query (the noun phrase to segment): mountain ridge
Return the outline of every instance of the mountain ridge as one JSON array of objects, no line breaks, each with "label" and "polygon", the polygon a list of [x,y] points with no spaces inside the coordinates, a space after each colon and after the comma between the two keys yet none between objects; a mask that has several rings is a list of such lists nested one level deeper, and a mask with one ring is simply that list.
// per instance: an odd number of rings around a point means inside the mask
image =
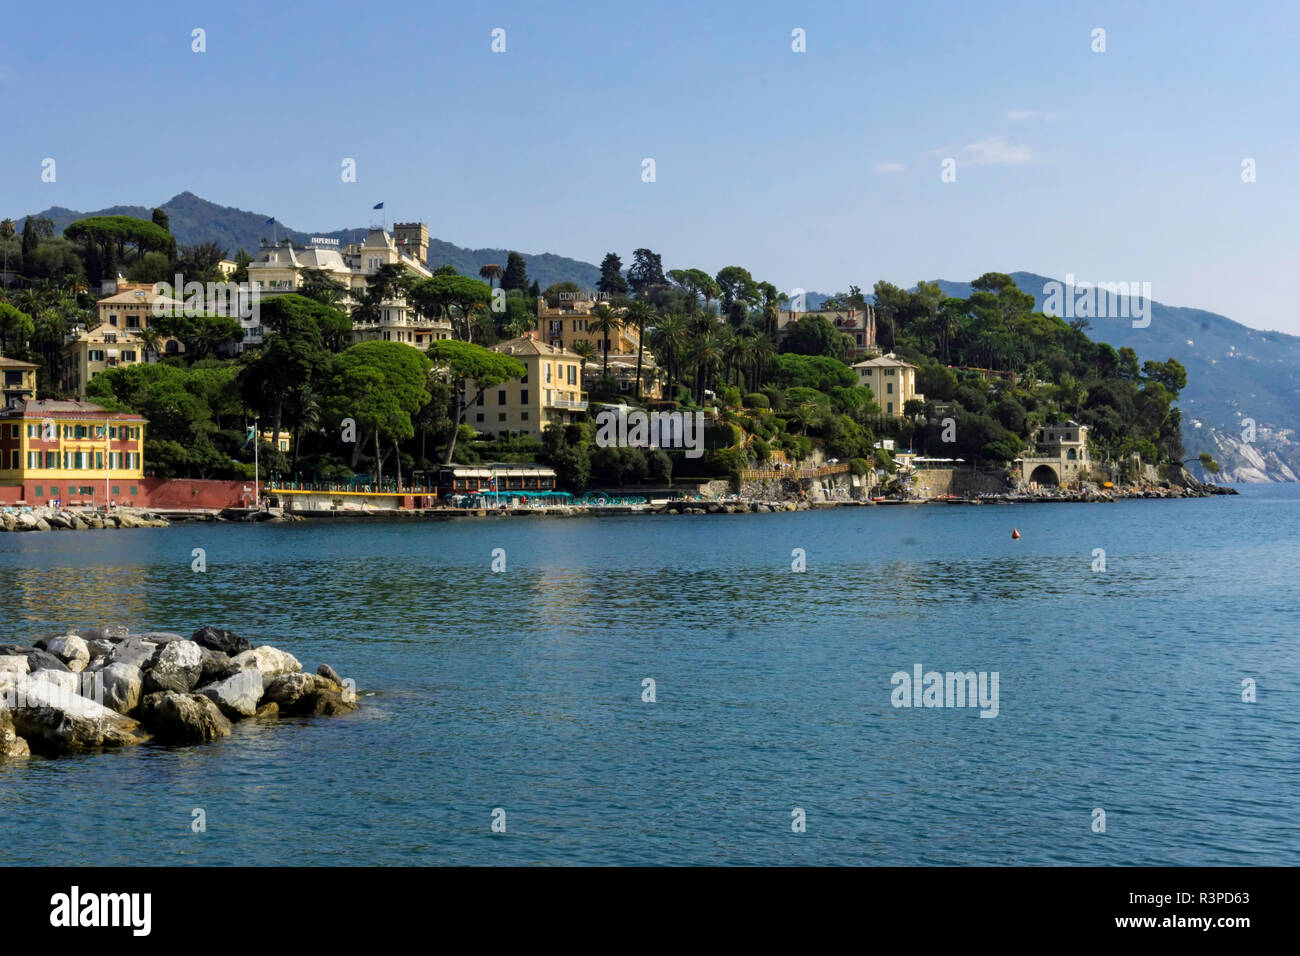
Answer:
[{"label": "mountain ridge", "polygon": [[[48,217],[59,234],[74,221],[91,216],[124,215],[149,220],[155,207],[168,213],[170,230],[178,243],[185,245],[214,242],[223,247],[232,258],[241,247],[255,256],[262,240],[289,239],[305,245],[311,237],[338,239],[341,244],[361,241],[369,231],[369,226],[310,232],[294,229],[277,221],[274,228],[266,225],[268,214],[215,204],[185,190],[158,206],[116,205],[93,211],[82,211],[56,206],[30,215]],[[428,257],[430,269],[449,263],[462,274],[476,275],[483,265],[494,263],[504,267],[509,251],[518,251],[526,260],[529,279],[538,281],[542,289],[558,281],[574,281],[586,288],[594,288],[599,279],[599,268],[593,264],[550,253],[531,253],[503,248],[469,249],[431,236]],[[20,232],[26,219],[25,215],[15,221]]]}]

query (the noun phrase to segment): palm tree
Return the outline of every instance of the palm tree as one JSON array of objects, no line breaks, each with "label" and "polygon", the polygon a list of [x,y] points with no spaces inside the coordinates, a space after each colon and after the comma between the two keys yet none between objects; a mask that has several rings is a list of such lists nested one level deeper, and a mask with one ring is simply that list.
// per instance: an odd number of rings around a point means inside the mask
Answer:
[{"label": "palm tree", "polygon": [[654,328],[650,343],[660,366],[666,370],[668,389],[668,398],[672,400],[675,396],[676,373],[687,339],[687,322],[681,314],[667,314],[658,319]]},{"label": "palm tree", "polygon": [[686,357],[688,364],[694,367],[695,373],[694,390],[696,394],[696,404],[700,405],[704,404],[704,393],[715,368],[722,360],[722,338],[713,330],[693,335],[686,347]]},{"label": "palm tree", "polygon": [[642,380],[644,345],[644,333],[646,325],[653,320],[654,312],[646,303],[640,300],[636,300],[629,305],[623,320],[635,328],[637,333],[638,343],[636,382],[636,399],[639,404],[642,400]]},{"label": "palm tree", "polygon": [[499,265],[490,263],[481,267],[478,274],[493,287],[493,282],[501,279],[504,274],[504,269]]},{"label": "palm tree", "polygon": [[767,364],[777,352],[776,347],[771,338],[766,335],[757,335],[752,345],[751,357],[752,369],[751,384],[755,391],[761,385]]},{"label": "palm tree", "polygon": [[622,327],[622,320],[609,307],[602,302],[592,310],[593,319],[588,322],[588,329],[603,336],[603,365],[602,378],[608,377],[608,363],[610,348],[610,333],[617,331]]}]

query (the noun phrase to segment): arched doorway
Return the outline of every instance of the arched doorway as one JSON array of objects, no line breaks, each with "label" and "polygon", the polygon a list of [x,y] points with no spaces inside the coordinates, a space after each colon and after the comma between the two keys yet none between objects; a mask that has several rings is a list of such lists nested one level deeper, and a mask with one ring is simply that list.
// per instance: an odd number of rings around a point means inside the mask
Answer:
[{"label": "arched doorway", "polygon": [[1060,483],[1059,477],[1052,467],[1044,464],[1036,467],[1030,475],[1030,482],[1034,484],[1055,486]]}]

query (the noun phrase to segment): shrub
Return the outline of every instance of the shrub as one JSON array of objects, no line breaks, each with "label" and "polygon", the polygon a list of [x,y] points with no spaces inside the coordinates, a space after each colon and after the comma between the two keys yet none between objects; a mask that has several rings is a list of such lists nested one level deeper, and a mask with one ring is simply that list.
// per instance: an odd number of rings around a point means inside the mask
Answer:
[{"label": "shrub", "polygon": [[771,403],[767,396],[761,393],[756,392],[744,396],[743,401],[744,407],[749,408],[770,409]]}]

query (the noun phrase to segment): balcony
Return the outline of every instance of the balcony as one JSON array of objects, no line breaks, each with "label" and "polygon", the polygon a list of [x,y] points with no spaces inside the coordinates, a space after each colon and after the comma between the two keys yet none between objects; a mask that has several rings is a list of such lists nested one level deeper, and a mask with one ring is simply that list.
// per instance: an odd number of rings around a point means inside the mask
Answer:
[{"label": "balcony", "polygon": [[574,410],[580,410],[585,411],[588,407],[588,402],[584,400],[556,399],[544,403],[546,407]]}]

